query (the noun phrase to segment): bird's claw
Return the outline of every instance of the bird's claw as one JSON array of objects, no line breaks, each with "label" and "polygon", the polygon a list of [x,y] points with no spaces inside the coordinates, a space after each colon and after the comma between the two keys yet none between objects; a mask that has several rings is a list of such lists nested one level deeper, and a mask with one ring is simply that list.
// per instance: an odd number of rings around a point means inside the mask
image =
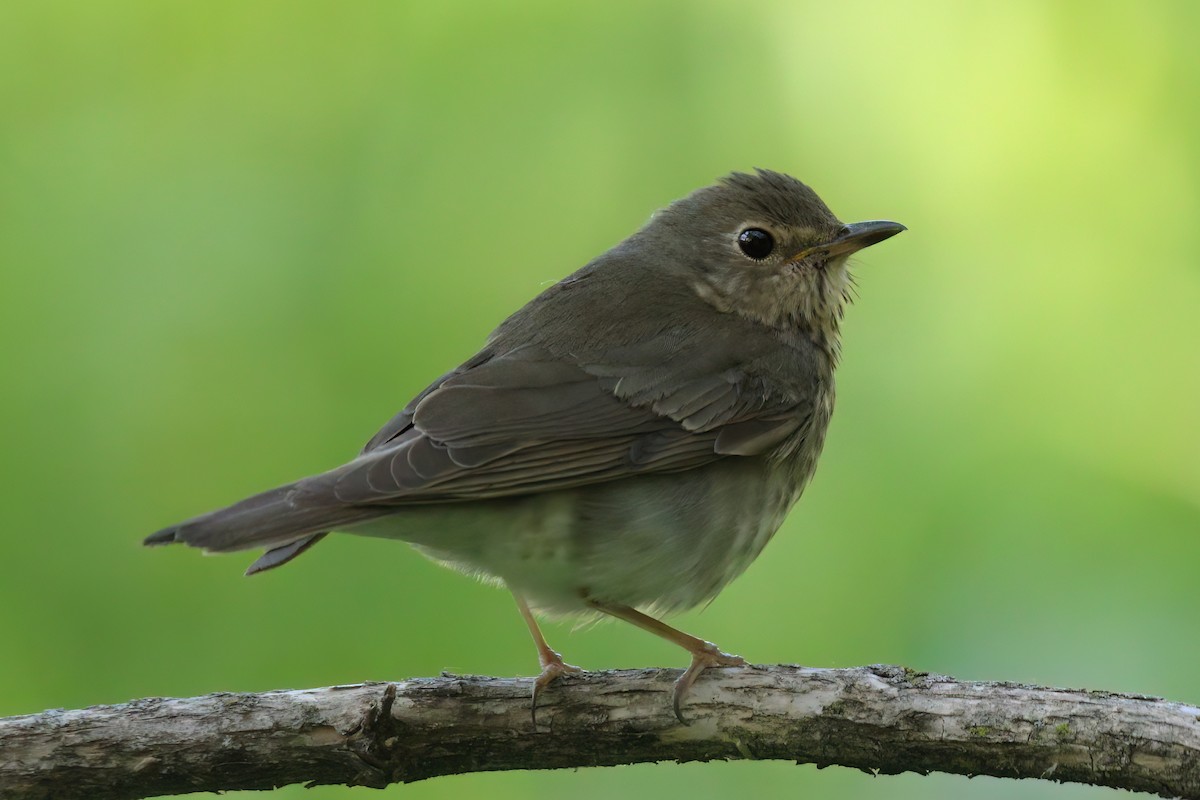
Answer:
[{"label": "bird's claw", "polygon": [[685,696],[701,673],[711,667],[744,666],[748,663],[741,656],[728,654],[721,651],[713,644],[709,642],[705,642],[702,648],[692,651],[692,661],[689,667],[675,683],[673,692],[672,703],[675,716],[681,724],[688,724],[681,712],[681,705]]},{"label": "bird's claw", "polygon": [[552,650],[540,655],[542,670],[534,681],[531,698],[531,718],[536,728],[536,711],[538,699],[544,689],[563,675],[581,673],[584,669],[565,663],[560,654]]}]

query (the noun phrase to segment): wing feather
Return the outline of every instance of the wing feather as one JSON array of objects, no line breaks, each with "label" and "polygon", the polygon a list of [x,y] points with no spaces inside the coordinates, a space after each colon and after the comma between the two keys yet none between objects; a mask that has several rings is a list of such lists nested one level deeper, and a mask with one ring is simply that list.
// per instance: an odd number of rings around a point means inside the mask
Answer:
[{"label": "wing feather", "polygon": [[315,480],[332,481],[332,494],[346,504],[394,505],[446,502],[520,495],[615,480],[643,473],[691,469],[725,457],[763,455],[790,437],[802,434],[812,400],[793,386],[779,386],[746,364],[746,348],[700,346],[678,348],[679,357],[664,365],[654,361],[662,343],[649,340],[581,358],[566,357],[543,344],[527,343],[506,352],[484,351],[425,390],[373,438],[358,459]]}]

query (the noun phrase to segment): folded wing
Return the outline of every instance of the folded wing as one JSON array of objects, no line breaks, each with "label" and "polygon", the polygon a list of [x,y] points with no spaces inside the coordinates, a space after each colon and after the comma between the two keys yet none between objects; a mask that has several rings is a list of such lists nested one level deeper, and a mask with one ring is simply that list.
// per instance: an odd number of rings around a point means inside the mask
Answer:
[{"label": "folded wing", "polygon": [[348,505],[447,502],[519,495],[614,480],[642,473],[686,470],[726,457],[763,454],[798,431],[806,419],[804,398],[774,389],[760,377],[731,366],[714,373],[703,364],[668,367],[638,364],[640,353],[626,352],[594,363],[574,364],[538,345],[528,345],[496,357],[485,352],[432,385],[384,428],[354,462],[314,480],[330,481],[337,500]]}]

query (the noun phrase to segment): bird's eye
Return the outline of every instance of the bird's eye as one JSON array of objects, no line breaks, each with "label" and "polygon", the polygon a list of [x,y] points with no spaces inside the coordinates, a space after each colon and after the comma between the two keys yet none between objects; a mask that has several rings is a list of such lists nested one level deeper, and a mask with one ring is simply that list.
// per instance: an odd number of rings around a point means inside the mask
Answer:
[{"label": "bird's eye", "polygon": [[742,252],[748,257],[755,260],[762,260],[768,257],[774,249],[775,243],[771,234],[764,230],[757,228],[747,228],[738,234],[738,245]]}]

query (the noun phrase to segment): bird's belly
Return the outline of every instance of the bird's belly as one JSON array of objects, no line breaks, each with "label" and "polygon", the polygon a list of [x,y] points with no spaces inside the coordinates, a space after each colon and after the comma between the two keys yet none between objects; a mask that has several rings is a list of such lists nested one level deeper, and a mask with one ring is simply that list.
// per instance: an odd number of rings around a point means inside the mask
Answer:
[{"label": "bird's belly", "polygon": [[561,613],[581,612],[586,606],[577,591],[573,536],[576,499],[571,492],[551,492],[527,497],[408,508],[386,517],[348,529],[349,533],[407,541],[428,557],[444,565],[489,581],[502,582],[517,591],[539,597],[537,604]]},{"label": "bird's belly", "polygon": [[658,613],[683,610],[708,601],[752,562],[779,527],[802,487],[789,470],[771,469],[765,460],[730,459],[682,473],[655,475],[508,500],[407,509],[394,516],[352,529],[353,533],[406,540],[432,559],[465,572],[505,583],[543,613],[567,615],[589,612],[588,599],[627,605]]},{"label": "bird's belly", "polygon": [[710,600],[755,559],[779,527],[799,493],[795,481],[755,459],[729,459],[701,469],[591,487],[581,493],[575,533],[580,591],[590,598],[633,606],[655,614],[684,610]]}]

